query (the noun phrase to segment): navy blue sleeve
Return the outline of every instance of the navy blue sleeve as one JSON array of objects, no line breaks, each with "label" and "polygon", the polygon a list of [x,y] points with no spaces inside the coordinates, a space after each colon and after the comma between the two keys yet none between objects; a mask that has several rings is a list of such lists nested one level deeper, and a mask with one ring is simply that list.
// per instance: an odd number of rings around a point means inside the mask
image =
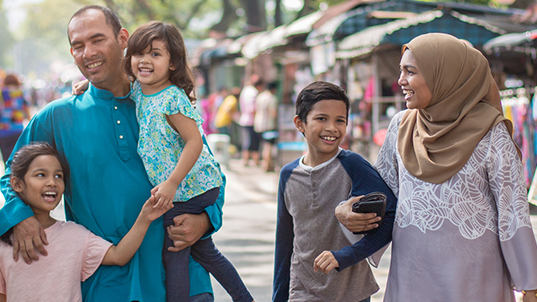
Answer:
[{"label": "navy blue sleeve", "polygon": [[358,154],[344,150],[339,157],[343,166],[353,181],[352,196],[358,196],[380,191],[387,195],[387,201],[386,212],[382,224],[375,233],[369,234],[351,246],[347,246],[338,251],[331,251],[339,264],[339,270],[342,270],[359,262],[365,259],[386,245],[391,241],[397,201],[395,196],[374,168],[364,159]]},{"label": "navy blue sleeve", "polygon": [[293,229],[293,220],[286,206],[284,194],[287,182],[293,170],[298,164],[298,160],[283,167],[280,173],[278,196],[277,222],[275,246],[275,253],[272,302],[281,302],[288,301],[289,295],[291,258],[293,251],[294,232]]}]

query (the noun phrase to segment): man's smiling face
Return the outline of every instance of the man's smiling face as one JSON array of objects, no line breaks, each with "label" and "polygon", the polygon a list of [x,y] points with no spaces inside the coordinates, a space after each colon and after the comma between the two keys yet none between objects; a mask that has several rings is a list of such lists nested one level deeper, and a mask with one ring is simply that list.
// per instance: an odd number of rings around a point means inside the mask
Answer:
[{"label": "man's smiling face", "polygon": [[128,35],[125,39],[122,32],[116,37],[111,27],[106,21],[104,14],[98,10],[90,9],[72,19],[68,28],[69,37],[71,44],[71,52],[76,64],[84,76],[94,85],[99,88],[110,90],[117,84],[116,82],[124,78],[123,72],[121,68],[121,64],[123,57],[123,50],[126,46]]}]

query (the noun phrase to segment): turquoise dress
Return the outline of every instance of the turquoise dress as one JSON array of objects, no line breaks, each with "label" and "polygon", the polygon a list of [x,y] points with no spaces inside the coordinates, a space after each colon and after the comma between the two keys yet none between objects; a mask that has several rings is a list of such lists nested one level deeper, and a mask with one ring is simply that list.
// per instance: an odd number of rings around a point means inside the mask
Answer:
[{"label": "turquoise dress", "polygon": [[[34,141],[45,141],[57,148],[62,158],[68,158],[71,172],[64,195],[67,219],[81,224],[94,233],[113,243],[117,244],[133,225],[153,186],[148,179],[143,163],[137,152],[139,130],[135,112],[135,103],[128,97],[115,97],[108,91],[99,89],[90,84],[88,91],[82,95],[72,96],[51,102],[36,114],[22,134],[15,149]],[[82,286],[84,301],[165,301],[164,270],[162,259],[163,235],[161,218],[152,223],[139,250],[126,266],[101,266]],[[9,177],[10,171],[8,167],[6,175],[1,178],[1,188],[7,202],[0,212],[0,234],[34,214],[9,186]],[[189,267],[191,295],[212,291],[209,275],[199,264],[191,260]],[[205,208],[215,231],[221,227],[223,194],[213,206]]]},{"label": "turquoise dress", "polygon": [[[200,115],[191,104],[190,100],[183,90],[174,85],[170,86],[155,94],[149,95],[144,95],[138,80],[132,84],[132,98],[136,104],[136,113],[140,127],[140,138],[138,144],[138,152],[144,163],[150,181],[155,186],[167,180],[170,175],[176,167],[185,145],[185,141],[181,138],[180,134],[170,126],[166,119],[167,115],[181,114],[195,121],[202,136],[204,135],[202,125],[203,121]],[[222,182],[221,173],[219,164],[210,153],[207,146],[203,145],[201,153],[195,164],[178,187],[174,200],[185,202],[214,188],[221,186]]]}]

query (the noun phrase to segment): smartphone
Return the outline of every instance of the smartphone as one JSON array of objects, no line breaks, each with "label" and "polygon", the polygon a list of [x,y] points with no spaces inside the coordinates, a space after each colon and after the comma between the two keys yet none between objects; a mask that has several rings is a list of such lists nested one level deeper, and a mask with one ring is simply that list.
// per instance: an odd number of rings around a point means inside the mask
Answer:
[{"label": "smartphone", "polygon": [[[357,202],[353,203],[352,207],[352,211],[358,213],[376,213],[378,217],[384,218],[386,207],[387,197],[384,193],[380,192],[374,192],[368,194],[364,196]],[[379,228],[376,228],[368,231],[354,232],[354,234],[364,234],[373,233]],[[380,228],[382,220],[378,222]]]}]

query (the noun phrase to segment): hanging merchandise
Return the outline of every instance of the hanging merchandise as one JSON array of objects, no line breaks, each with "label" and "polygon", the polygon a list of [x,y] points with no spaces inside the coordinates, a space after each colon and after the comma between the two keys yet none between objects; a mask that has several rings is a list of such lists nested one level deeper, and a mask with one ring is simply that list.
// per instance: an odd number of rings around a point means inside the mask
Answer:
[{"label": "hanging merchandise", "polygon": [[535,161],[537,146],[534,144],[537,143],[537,134],[534,130],[537,123],[537,115],[535,115],[537,102],[533,101],[530,103],[526,95],[526,91],[523,87],[516,89],[510,89],[501,91],[502,101],[502,105],[505,117],[509,119],[513,124],[513,139],[519,148],[522,154],[522,162],[524,169],[524,173],[526,184],[529,187],[535,171],[536,161]]}]

